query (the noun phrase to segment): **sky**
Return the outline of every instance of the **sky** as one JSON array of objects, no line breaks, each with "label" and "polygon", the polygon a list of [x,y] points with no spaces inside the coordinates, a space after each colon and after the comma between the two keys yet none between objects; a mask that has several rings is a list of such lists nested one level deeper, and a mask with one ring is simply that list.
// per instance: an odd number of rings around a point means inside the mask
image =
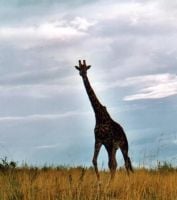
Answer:
[{"label": "sky", "polygon": [[[129,143],[129,154],[134,166],[153,166],[159,161],[166,161],[176,165],[177,161],[177,57],[177,1],[155,0],[71,0],[0,0],[0,129],[0,158],[7,156],[8,160],[14,160],[19,164],[26,163],[39,166],[46,165],[79,165],[90,166],[93,154],[95,118],[81,78],[74,66],[78,64],[79,59],[85,59],[91,67],[88,72],[90,82],[102,104],[106,106],[113,119],[122,125],[126,133]],[[99,156],[99,167],[106,168],[108,157],[103,146]],[[118,166],[123,166],[123,159],[119,150],[117,154]]]}]

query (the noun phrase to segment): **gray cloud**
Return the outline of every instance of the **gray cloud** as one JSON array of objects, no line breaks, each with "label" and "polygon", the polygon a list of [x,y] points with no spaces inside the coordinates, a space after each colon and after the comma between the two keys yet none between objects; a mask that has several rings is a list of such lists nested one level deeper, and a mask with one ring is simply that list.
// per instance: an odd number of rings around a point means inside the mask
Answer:
[{"label": "gray cloud", "polygon": [[13,122],[20,122],[20,123],[35,121],[52,120],[54,120],[62,118],[68,118],[76,116],[88,115],[90,113],[85,112],[73,111],[69,111],[71,112],[67,112],[58,114],[46,114],[40,115],[42,114],[36,115],[38,114],[34,115],[20,116],[14,116],[0,117],[0,122],[8,122],[6,123]]},{"label": "gray cloud", "polygon": [[177,76],[172,74],[157,74],[155,75],[147,75],[145,76],[128,78],[125,83],[125,85],[136,85],[139,87],[143,87],[143,86],[145,87],[138,90],[140,91],[136,94],[135,94],[128,96],[125,97],[124,100],[129,100],[148,99],[153,99],[164,98],[172,95],[176,95],[177,93]]},{"label": "gray cloud", "polygon": [[0,84],[3,85],[14,85],[12,86],[19,85],[28,85],[39,84],[46,83],[50,84],[51,82],[55,82],[55,80],[62,80],[63,78],[61,79],[61,74],[62,74],[64,70],[60,67],[51,67],[47,69],[29,70],[25,72],[21,72],[9,74],[7,74],[4,76],[0,78]]},{"label": "gray cloud", "polygon": [[68,13],[73,13],[73,10],[81,7],[87,5],[91,4],[97,1],[79,0],[72,1],[70,0],[63,1],[51,0],[52,1],[46,0],[35,1],[31,0],[26,1],[20,0],[12,0],[14,1],[9,0],[7,1],[1,0],[0,3],[1,11],[0,15],[3,20],[0,20],[3,25],[11,24],[12,26],[27,25],[34,25],[38,26],[40,23],[48,21],[55,21],[60,19],[64,16],[68,15]]}]

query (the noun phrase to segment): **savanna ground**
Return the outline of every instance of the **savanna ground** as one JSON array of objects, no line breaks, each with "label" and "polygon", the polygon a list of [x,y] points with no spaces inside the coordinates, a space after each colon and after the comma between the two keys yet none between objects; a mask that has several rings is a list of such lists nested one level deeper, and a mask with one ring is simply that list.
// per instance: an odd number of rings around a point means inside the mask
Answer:
[{"label": "savanna ground", "polygon": [[135,172],[129,176],[126,173],[123,169],[118,170],[116,174],[115,180],[109,183],[110,176],[108,171],[101,170],[101,183],[99,184],[96,180],[95,174],[93,168],[73,167],[49,167],[45,166],[41,168],[31,167],[25,166],[17,168],[16,163],[4,160],[0,165],[0,200],[157,200],[177,200],[177,169],[166,163],[160,164],[154,169],[149,169],[141,168],[135,169]]}]

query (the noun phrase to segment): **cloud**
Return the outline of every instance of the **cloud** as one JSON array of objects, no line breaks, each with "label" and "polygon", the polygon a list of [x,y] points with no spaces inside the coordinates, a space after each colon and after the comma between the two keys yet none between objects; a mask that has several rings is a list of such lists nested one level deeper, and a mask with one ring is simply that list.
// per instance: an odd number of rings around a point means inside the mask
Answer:
[{"label": "cloud", "polygon": [[70,24],[77,28],[79,30],[87,31],[89,27],[94,25],[98,22],[94,21],[90,22],[85,18],[77,17],[75,19],[70,22]]},{"label": "cloud", "polygon": [[33,79],[33,83],[28,83],[32,81],[32,80],[23,80],[25,82],[21,84],[17,82],[13,85],[14,84],[5,84],[1,86],[0,87],[0,96],[3,97],[13,98],[24,97],[38,99],[52,98],[59,97],[62,95],[70,94],[70,95],[74,93],[78,93],[83,87],[76,82],[75,84],[72,84],[72,81],[68,80],[68,82],[66,77],[66,80],[60,80],[54,79],[52,82],[51,78],[47,83],[47,80],[41,80],[41,83],[35,83]]},{"label": "cloud", "polygon": [[[55,39],[66,40],[75,37],[83,36],[85,33],[76,29],[76,28],[70,26],[64,25],[63,26],[62,21],[60,25],[60,23],[49,23],[41,24],[38,26],[26,26],[20,27],[0,27],[0,30],[1,40],[31,40],[33,39],[38,40],[51,39]],[[84,26],[83,22],[82,21],[82,25],[80,21],[80,26],[83,28],[87,29],[89,25],[88,24]],[[85,25],[86,23],[88,21],[85,21]]]},{"label": "cloud", "polygon": [[49,120],[54,120],[62,118],[69,118],[75,116],[80,116],[87,115],[90,113],[88,112],[71,111],[68,111],[68,112],[57,114],[38,114],[22,116],[10,116],[4,117],[0,116],[0,121],[1,123],[8,122],[13,122],[17,121],[22,122],[38,121]]},{"label": "cloud", "polygon": [[124,99],[126,101],[138,100],[143,99],[156,99],[168,97],[177,94],[177,76],[173,74],[167,74],[169,73],[165,74],[162,74],[148,75],[136,77],[128,78],[125,81],[125,85],[128,86],[133,86],[143,87],[136,92],[136,94],[125,96]]},{"label": "cloud", "polygon": [[[61,93],[63,91],[62,88],[57,85],[47,86],[49,85],[39,85],[41,84],[36,85],[32,84],[34,85],[28,85],[12,86],[14,85],[6,86],[1,86],[0,89],[0,95],[4,97],[28,97],[28,98],[30,97],[39,99],[53,96],[53,95]],[[52,88],[52,92],[51,90]]]},{"label": "cloud", "polygon": [[[64,20],[65,21],[68,17],[72,15],[70,18],[71,21],[74,21],[76,16],[77,17],[81,19],[85,16],[80,16],[80,9],[84,6],[86,7],[93,3],[97,2],[98,1],[89,0],[91,1],[85,0],[77,0],[73,1],[69,0],[64,1],[50,0],[52,1],[46,0],[35,1],[31,0],[26,1],[12,0],[14,1],[8,0],[6,1],[2,0],[0,3],[1,11],[0,16],[1,26],[5,26],[9,25],[13,27],[18,26],[40,26],[38,25],[54,22],[60,22]],[[87,19],[84,23],[88,25],[87,21]],[[84,21],[82,19],[82,25]]]},{"label": "cloud", "polygon": [[[4,76],[0,78],[0,96],[7,97],[22,97],[43,98],[52,98],[58,96],[62,94],[67,94],[79,91],[82,87],[79,83],[81,82],[76,77],[78,76],[68,75],[65,76],[65,71],[67,71],[67,67],[61,68],[63,67],[56,67],[48,66],[51,68],[32,69],[27,70],[23,72],[10,72],[6,74],[4,74]],[[74,72],[74,68],[73,66],[73,70]],[[72,83],[74,82],[75,84]]]},{"label": "cloud", "polygon": [[[65,76],[63,71],[65,70],[65,66],[63,70],[62,67],[56,67],[50,66],[50,68],[32,69],[27,70],[23,72],[10,72],[2,77],[0,77],[0,82],[1,86],[18,86],[22,85],[27,86],[40,84],[44,84],[44,83],[50,86],[50,84],[59,82],[61,85],[63,82],[63,85],[70,82],[74,81],[74,78],[76,77],[70,76]],[[64,77],[61,77],[61,73],[62,75]]]},{"label": "cloud", "polygon": [[42,0],[38,1],[32,0],[25,1],[21,0],[12,0],[14,1],[8,0],[1,0],[0,3],[4,6],[15,6],[19,7],[32,6],[42,6],[42,7],[46,6],[57,5],[64,6],[71,5],[75,5],[77,6],[79,4],[86,4],[92,2],[93,0],[92,1],[84,0],[75,0],[74,2],[71,0],[60,1],[54,0]]},{"label": "cloud", "polygon": [[47,149],[58,148],[56,147],[60,146],[60,144],[53,144],[49,145],[41,145],[33,147],[36,149]]}]

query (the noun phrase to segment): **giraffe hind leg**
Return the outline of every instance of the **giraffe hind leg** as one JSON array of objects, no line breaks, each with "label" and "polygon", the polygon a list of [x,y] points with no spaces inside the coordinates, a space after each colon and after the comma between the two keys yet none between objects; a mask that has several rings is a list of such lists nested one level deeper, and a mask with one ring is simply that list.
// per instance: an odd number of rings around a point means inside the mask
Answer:
[{"label": "giraffe hind leg", "polygon": [[127,159],[125,163],[126,168],[129,174],[129,169],[132,173],[133,171],[133,170],[130,158],[127,156]]},{"label": "giraffe hind leg", "polygon": [[110,180],[113,180],[115,176],[116,172],[117,165],[116,156],[116,149],[109,145],[105,145],[106,151],[107,149],[108,157],[108,166],[110,170],[111,176]]},{"label": "giraffe hind leg", "polygon": [[116,173],[117,163],[115,158],[113,159],[110,158],[108,165],[110,170],[111,176],[111,180],[113,180],[115,176]]},{"label": "giraffe hind leg", "polygon": [[133,172],[133,168],[131,162],[131,161],[128,155],[128,151],[124,149],[121,149],[124,159],[125,163],[125,167],[127,171],[128,175],[130,170],[132,172]]}]

